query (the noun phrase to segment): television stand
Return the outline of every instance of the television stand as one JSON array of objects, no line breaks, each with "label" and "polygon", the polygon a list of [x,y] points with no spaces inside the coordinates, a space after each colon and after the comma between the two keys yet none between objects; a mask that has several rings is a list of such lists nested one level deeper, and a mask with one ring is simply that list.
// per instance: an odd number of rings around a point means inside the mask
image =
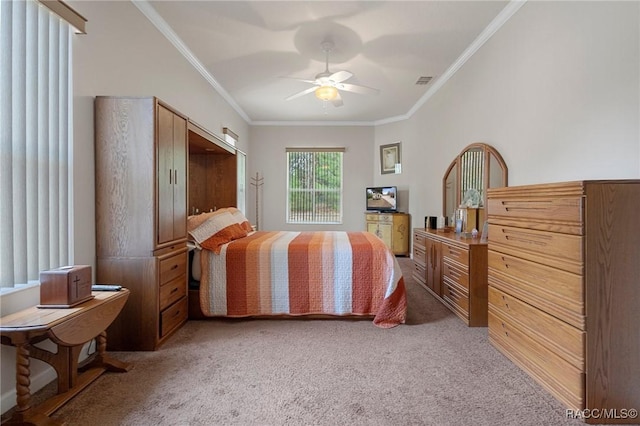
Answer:
[{"label": "television stand", "polygon": [[394,254],[400,256],[410,256],[409,248],[410,234],[411,229],[410,224],[410,215],[402,212],[381,212],[365,212],[366,230],[376,235],[384,241]]}]

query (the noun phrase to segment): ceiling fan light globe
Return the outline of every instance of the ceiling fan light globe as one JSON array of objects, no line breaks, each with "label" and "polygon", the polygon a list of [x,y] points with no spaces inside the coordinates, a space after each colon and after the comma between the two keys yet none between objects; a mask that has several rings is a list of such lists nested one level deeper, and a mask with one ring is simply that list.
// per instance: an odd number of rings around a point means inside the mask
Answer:
[{"label": "ceiling fan light globe", "polygon": [[319,86],[315,91],[315,96],[319,99],[325,101],[330,101],[336,98],[338,94],[338,89],[332,86]]}]

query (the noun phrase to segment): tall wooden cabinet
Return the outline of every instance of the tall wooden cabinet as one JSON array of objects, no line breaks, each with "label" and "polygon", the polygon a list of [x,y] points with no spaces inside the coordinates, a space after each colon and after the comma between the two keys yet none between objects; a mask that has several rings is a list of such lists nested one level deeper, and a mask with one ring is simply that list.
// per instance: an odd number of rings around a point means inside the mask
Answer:
[{"label": "tall wooden cabinet", "polygon": [[640,288],[637,283],[640,277],[638,215],[640,204],[640,180],[630,181],[585,181],[488,189],[489,251],[489,337],[492,344],[530,375],[570,409],[586,409],[599,414],[585,420],[596,423],[636,423],[637,419],[624,415],[629,409],[640,409],[640,332]]},{"label": "tall wooden cabinet", "polygon": [[410,215],[405,213],[365,213],[367,231],[375,234],[382,239],[395,255],[406,256],[410,254],[409,250],[410,230]]},{"label": "tall wooden cabinet", "polygon": [[487,244],[479,239],[467,238],[453,232],[446,232],[428,229],[415,228],[413,232],[413,251],[414,269],[413,276],[420,284],[445,305],[469,326],[487,326]]},{"label": "tall wooden cabinet", "polygon": [[109,350],[154,350],[187,320],[187,249],[186,245],[187,185],[187,118],[156,98],[96,97],[95,105],[96,226],[97,283],[119,283],[130,290],[130,297],[122,312],[107,331]]}]

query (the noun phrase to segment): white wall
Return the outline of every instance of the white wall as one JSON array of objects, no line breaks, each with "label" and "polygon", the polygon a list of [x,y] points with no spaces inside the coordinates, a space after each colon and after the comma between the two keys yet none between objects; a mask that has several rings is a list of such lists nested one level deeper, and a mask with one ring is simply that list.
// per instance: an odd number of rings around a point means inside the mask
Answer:
[{"label": "white wall", "polygon": [[[250,133],[250,150],[251,154],[248,158],[248,175],[255,178],[257,172],[264,181],[260,194],[260,230],[343,230],[347,231],[364,230],[365,187],[372,185],[371,168],[373,153],[374,127],[364,126],[327,127],[297,126],[285,127],[273,126],[252,126]],[[343,159],[344,178],[343,185],[343,225],[286,225],[286,206],[287,164],[285,147],[346,147]],[[248,180],[247,217],[255,224],[255,188]]]},{"label": "white wall", "polygon": [[[222,127],[230,127],[239,137],[238,148],[248,152],[248,125],[218,94],[131,2],[117,1],[68,1],[70,5],[88,20],[86,35],[73,36],[74,124],[73,195],[74,199],[73,218],[74,236],[73,263],[95,265],[94,155],[93,98],[99,95],[156,96],[214,133],[222,136]],[[2,413],[15,406],[15,349],[3,345],[1,367]],[[39,303],[39,292],[36,288],[2,297],[2,314],[7,314]],[[55,378],[53,370],[40,361],[32,360],[31,392],[34,392]]]},{"label": "white wall", "polygon": [[[247,173],[251,178],[257,171],[264,178],[263,229],[295,229],[284,224],[286,169],[285,146],[345,146],[345,230],[363,229],[363,188],[371,184],[396,185],[400,188],[400,208],[411,213],[414,226],[419,226],[423,216],[442,212],[442,176],[455,155],[472,142],[487,142],[499,150],[509,166],[509,185],[585,179],[640,178],[640,2],[541,2],[529,0],[464,66],[461,70],[409,120],[375,127],[249,127],[206,83],[130,2],[70,1],[72,7],[89,19],[87,35],[74,37],[74,89],[75,127],[74,192],[75,262],[95,265],[93,165],[93,95],[155,95],[218,134],[225,125],[239,135],[241,149],[248,153]],[[378,145],[402,142],[402,175],[380,175]],[[11,348],[2,347],[2,412],[15,404],[13,360]],[[247,210],[252,221],[255,191],[248,185]],[[10,305],[14,309],[38,302],[32,294],[24,301]],[[48,381],[41,377],[32,381],[32,391]]]},{"label": "white wall", "polygon": [[[503,155],[509,170],[509,186],[516,185],[588,179],[640,178],[640,2],[547,2],[529,1],[409,120],[376,127],[376,147],[403,137],[403,174],[397,176],[397,182],[410,188],[410,209],[416,225],[424,215],[440,214],[442,210],[442,179],[448,165],[463,148],[473,142],[485,142],[495,147]],[[379,182],[387,178],[377,174]]]}]

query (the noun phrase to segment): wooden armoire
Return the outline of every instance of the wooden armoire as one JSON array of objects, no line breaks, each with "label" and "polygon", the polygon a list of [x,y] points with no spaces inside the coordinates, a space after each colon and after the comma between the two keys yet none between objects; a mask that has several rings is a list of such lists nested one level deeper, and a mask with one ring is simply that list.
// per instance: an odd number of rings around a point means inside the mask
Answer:
[{"label": "wooden armoire", "polygon": [[120,315],[107,331],[109,350],[154,350],[187,320],[187,264],[188,260],[186,220],[187,212],[187,117],[154,97],[100,97],[95,98],[96,233],[97,260],[96,282],[120,284],[131,291],[129,299]]}]

